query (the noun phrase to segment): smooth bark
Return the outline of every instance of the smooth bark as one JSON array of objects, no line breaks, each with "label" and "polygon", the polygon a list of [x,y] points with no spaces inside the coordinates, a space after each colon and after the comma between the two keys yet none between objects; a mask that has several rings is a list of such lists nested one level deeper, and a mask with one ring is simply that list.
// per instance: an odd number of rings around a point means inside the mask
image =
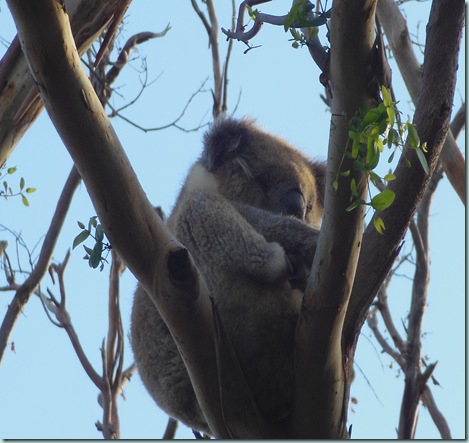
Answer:
[{"label": "smooth bark", "polygon": [[83,69],[73,41],[68,17],[60,2],[51,0],[39,2],[32,0],[18,2],[11,0],[8,4],[15,20],[23,49],[50,117],[68,149],[83,180],[108,238],[130,270],[143,285],[151,297],[174,336],[187,367],[200,404],[214,435],[220,438],[229,437],[222,419],[218,387],[213,340],[214,336],[211,309],[205,284],[199,275],[187,250],[180,245],[156,214],[143,191],[124,151]]},{"label": "smooth bark", "polygon": [[[363,227],[363,206],[347,213],[346,209],[350,204],[350,182],[353,178],[359,186],[359,198],[365,198],[367,181],[363,179],[363,172],[352,167],[353,160],[343,155],[352,149],[348,134],[350,121],[360,107],[366,109],[374,104],[368,89],[368,76],[370,68],[370,54],[375,40],[374,25],[375,0],[361,2],[336,0],[333,5],[330,30],[331,52],[329,77],[333,96],[331,126],[328,154],[325,207],[321,231],[311,273],[298,324],[295,347],[296,386],[292,425],[292,436],[299,438],[338,438],[346,436],[347,397],[345,387],[344,358],[341,345],[343,324],[353,283],[360,250]],[[349,177],[340,177],[338,189],[334,189],[333,184],[337,172],[351,170]]]}]

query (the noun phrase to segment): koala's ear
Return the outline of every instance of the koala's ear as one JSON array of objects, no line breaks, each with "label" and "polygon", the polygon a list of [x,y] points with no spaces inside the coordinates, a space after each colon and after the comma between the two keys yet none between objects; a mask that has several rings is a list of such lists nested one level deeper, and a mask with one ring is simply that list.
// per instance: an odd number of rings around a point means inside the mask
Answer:
[{"label": "koala's ear", "polygon": [[203,142],[204,144],[204,150],[201,157],[201,162],[209,171],[213,171],[225,162],[231,160],[239,155],[241,150],[249,145],[252,138],[252,124],[247,120],[238,120],[230,118],[220,118],[214,122],[209,130],[205,133]]},{"label": "koala's ear", "polygon": [[310,166],[316,181],[316,187],[318,194],[319,199],[322,205],[324,205],[325,192],[326,176],[326,170],[327,166],[325,162],[316,161],[318,162],[311,162]]}]

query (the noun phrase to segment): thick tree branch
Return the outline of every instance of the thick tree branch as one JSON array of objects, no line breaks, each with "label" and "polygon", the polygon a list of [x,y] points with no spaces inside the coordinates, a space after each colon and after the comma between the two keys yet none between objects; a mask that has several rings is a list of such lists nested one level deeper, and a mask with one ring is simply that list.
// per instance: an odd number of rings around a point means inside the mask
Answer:
[{"label": "thick tree branch", "polygon": [[[360,108],[368,109],[373,102],[368,93],[368,81],[370,55],[374,42],[374,13],[377,1],[337,1],[332,6],[330,78],[333,99],[326,182],[326,195],[323,221],[313,265],[298,324],[295,347],[296,384],[292,428],[295,437],[338,438],[347,436],[345,427],[348,395],[345,385],[344,362],[341,345],[342,328],[359,256],[363,226],[363,206],[347,213],[346,209],[350,204],[350,181],[352,177],[359,185],[360,198],[364,198],[366,191],[366,181],[362,179],[363,172],[352,167],[352,160],[344,154],[350,147],[348,132],[350,120]],[[338,189],[334,189],[333,182],[338,171],[351,170],[349,177],[340,177]]]},{"label": "thick tree branch", "polygon": [[[422,76],[422,67],[419,63],[415,55],[406,22],[396,3],[392,0],[380,0],[378,4],[377,12],[403,78],[413,102],[416,106],[419,98]],[[448,132],[440,157],[444,168],[450,182],[464,204],[466,199],[466,184],[465,161],[452,133]],[[416,130],[420,131],[418,125]],[[448,46],[446,50],[452,47]]]},{"label": "thick tree branch", "polygon": [[39,2],[32,0],[18,2],[10,0],[8,4],[15,20],[24,52],[39,87],[41,96],[51,118],[69,151],[83,179],[107,236],[130,270],[142,284],[154,302],[174,336],[187,367],[199,402],[214,435],[221,438],[229,436],[223,423],[218,388],[210,301],[205,284],[199,275],[187,250],[180,245],[157,215],[146,197],[114,131],[82,67],[74,43],[67,14],[60,3],[52,0]]},{"label": "thick tree branch", "polygon": [[[423,194],[438,160],[448,129],[456,78],[456,72],[460,41],[464,22],[464,0],[456,0],[449,3],[436,0],[432,6],[428,28],[425,57],[425,66],[414,121],[422,142],[427,142],[428,152],[426,156],[430,169],[430,174],[425,174],[416,156],[405,152],[395,172],[397,179],[389,186],[396,194],[396,204],[378,214],[384,221],[387,228],[385,235],[377,234],[372,221],[365,231],[362,251],[346,321],[344,336],[347,350],[353,351],[362,324],[366,317],[368,309],[380,286],[390,269],[411,219]],[[412,168],[406,167],[405,156],[411,161]],[[370,274],[377,277],[370,279]]]}]

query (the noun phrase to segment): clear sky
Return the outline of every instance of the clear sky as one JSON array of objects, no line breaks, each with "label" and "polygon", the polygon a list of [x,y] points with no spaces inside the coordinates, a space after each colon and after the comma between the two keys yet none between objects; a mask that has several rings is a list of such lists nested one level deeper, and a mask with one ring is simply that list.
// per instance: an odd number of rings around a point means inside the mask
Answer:
[{"label": "clear sky", "polygon": [[[0,438],[102,438],[94,424],[102,418],[102,411],[96,400],[98,393],[81,366],[64,331],[56,328],[48,320],[38,298],[32,297],[13,332],[14,350],[8,350],[0,370]],[[262,47],[243,54],[245,46],[235,42],[229,72],[229,111],[240,117],[246,115],[254,117],[265,129],[283,137],[312,157],[326,158],[330,115],[319,96],[323,91],[318,79],[320,73],[306,49],[293,49],[283,29],[265,25],[253,43]],[[146,128],[164,125],[175,119],[190,97],[208,76],[207,91],[212,82],[211,57],[205,32],[189,1],[135,0],[128,11],[120,44],[137,31],[162,31],[169,22],[172,28],[166,37],[141,44],[131,63],[117,80],[113,103],[119,106],[133,99],[140,89],[142,59],[146,60],[151,85],[133,106],[124,111],[126,117]],[[446,417],[454,438],[465,438],[465,209],[445,177],[435,195],[430,219],[431,276],[428,306],[424,322],[423,353],[432,362],[439,361],[434,374],[440,385],[431,387],[439,408]],[[23,176],[27,185],[39,189],[29,197],[31,207],[25,208],[19,199],[0,200],[0,240],[9,240],[9,253],[16,268],[29,269],[25,251],[19,246],[21,261],[17,263],[14,238],[2,226],[18,231],[36,259],[59,195],[72,164],[71,159],[44,111],[18,145],[7,165],[19,168],[8,180],[14,188]],[[200,154],[202,132],[185,133],[173,128],[162,131],[144,133],[116,117],[113,124],[151,202],[169,213],[189,166]],[[354,438],[395,438],[403,387],[403,376],[391,358],[383,353],[365,324],[360,338],[356,358],[356,378],[352,386],[352,394],[359,402],[351,406],[349,418]],[[96,369],[100,371],[100,347],[107,330],[107,293],[108,271],[91,270],[83,259],[84,252],[80,247],[73,251],[66,276],[69,312],[86,353]],[[150,398],[137,374],[127,386],[119,405],[122,438],[161,438],[167,419]],[[78,231],[77,220],[86,222],[95,212],[88,198],[85,186],[81,184],[74,199],[54,255],[55,260],[62,261]],[[412,269],[408,266],[392,284],[389,294],[394,319],[401,332],[409,309]],[[197,95],[180,124],[188,128],[210,120],[212,103],[209,91]],[[431,2],[410,2],[405,7],[410,29],[422,45]],[[16,33],[6,1],[0,0],[0,56]],[[124,326],[127,335],[135,280],[127,270],[122,278],[121,301]],[[393,62],[394,84],[404,118],[412,115],[412,104]],[[421,408],[417,432],[418,438],[439,438],[426,409]],[[454,109],[458,110],[465,97],[465,50],[463,41]],[[219,26],[229,27],[231,22],[230,2],[217,2]],[[262,9],[267,12],[285,14],[289,3],[278,0]],[[0,310],[5,312],[13,294],[0,292]],[[190,430],[181,426],[176,435],[180,438],[193,438]],[[58,290],[47,277],[41,286],[58,294]],[[125,349],[126,366],[132,362],[132,353],[128,344]],[[457,141],[464,152],[464,132]],[[220,46],[223,55],[227,44],[221,36]],[[408,238],[403,250],[409,252],[412,244]],[[0,287],[6,284],[3,271],[0,275]]]}]

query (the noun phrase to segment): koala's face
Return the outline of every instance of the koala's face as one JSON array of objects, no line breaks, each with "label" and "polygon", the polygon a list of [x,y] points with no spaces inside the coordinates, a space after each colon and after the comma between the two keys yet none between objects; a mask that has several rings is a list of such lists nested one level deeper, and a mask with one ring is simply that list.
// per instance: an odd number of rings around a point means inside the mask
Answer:
[{"label": "koala's face", "polygon": [[200,161],[203,166],[214,176],[218,191],[228,199],[252,205],[276,213],[295,217],[315,227],[319,226],[323,208],[325,165],[308,160],[305,156],[282,140],[257,128],[251,121],[224,119],[214,124],[213,128],[205,135],[205,148]]}]

